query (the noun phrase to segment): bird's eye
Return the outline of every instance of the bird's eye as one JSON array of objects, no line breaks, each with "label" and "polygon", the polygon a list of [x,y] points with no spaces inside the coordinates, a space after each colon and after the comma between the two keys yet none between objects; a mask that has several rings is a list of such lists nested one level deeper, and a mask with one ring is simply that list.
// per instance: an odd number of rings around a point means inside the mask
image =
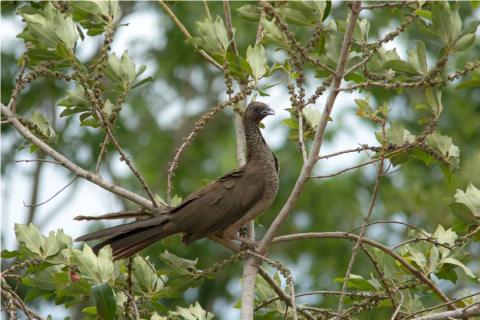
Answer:
[{"label": "bird's eye", "polygon": [[258,111],[259,111],[259,108],[257,107],[253,110]]}]

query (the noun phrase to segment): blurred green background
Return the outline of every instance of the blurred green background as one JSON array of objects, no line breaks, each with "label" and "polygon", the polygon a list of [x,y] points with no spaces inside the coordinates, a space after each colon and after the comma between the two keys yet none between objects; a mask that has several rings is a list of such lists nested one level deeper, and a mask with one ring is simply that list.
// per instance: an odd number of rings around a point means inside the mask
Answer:
[{"label": "blurred green background", "polygon": [[[185,37],[156,2],[121,2],[122,22],[130,26],[118,28],[111,49],[120,56],[126,48],[137,65],[147,64],[147,74],[156,80],[130,92],[117,124],[118,140],[153,191],[165,199],[167,168],[177,148],[203,113],[226,99],[223,74],[185,43]],[[480,89],[472,88],[454,91],[455,83],[443,91],[443,110],[438,128],[442,134],[450,136],[461,151],[461,168],[449,183],[440,171],[439,163],[428,166],[413,158],[399,171],[383,179],[371,221],[396,220],[414,224],[433,233],[438,224],[450,228],[453,216],[440,199],[453,195],[456,189],[465,189],[469,181],[480,188]],[[24,144],[21,138],[10,126],[2,125],[2,249],[15,250],[13,223],[35,223],[43,233],[63,227],[74,238],[86,232],[103,228],[107,223],[75,223],[70,219],[79,214],[96,215],[124,209],[135,209],[133,205],[85,181],[78,181],[54,200],[36,209],[24,208],[21,202],[40,203],[50,197],[73,178],[65,169],[49,164],[15,163],[11,160],[44,157],[39,151],[30,156],[28,149],[14,151]],[[280,235],[303,232],[347,231],[361,224],[369,206],[376,176],[374,167],[366,167],[327,179],[309,181],[290,218],[280,231]],[[63,108],[54,105],[65,97],[64,88],[72,88],[74,84],[43,79],[27,86],[18,100],[18,113],[24,116],[37,109],[47,116],[60,137],[56,149],[83,168],[94,172],[104,135],[99,129],[79,128],[78,117],[58,118]],[[214,179],[237,166],[233,109],[227,109],[210,122],[181,157],[174,181],[175,193],[183,197],[201,187],[201,179]],[[342,287],[332,279],[345,276],[353,242],[342,240],[309,240],[272,246],[268,258],[281,261],[292,270],[297,293],[316,290],[338,290]],[[260,223],[267,228],[285,203],[300,172],[302,159],[297,143],[287,140],[289,128],[280,121],[289,115],[282,110],[289,107],[286,86],[281,85],[269,90],[271,97],[258,98],[277,110],[277,116],[265,121],[264,135],[280,161],[280,189],[276,200],[270,210],[260,218]],[[197,300],[220,319],[237,318],[240,312],[232,306],[240,298],[242,265],[237,264],[222,271],[199,288],[188,290],[183,298],[163,301],[167,308],[185,307]],[[337,100],[321,154],[359,147],[359,143],[375,144],[373,130],[380,131],[368,119],[356,117],[355,99],[366,95],[341,93]],[[2,10],[1,100],[4,105],[9,101],[18,69],[18,59],[25,49],[22,39],[14,38],[25,27],[15,11],[23,2],[16,2]],[[420,134],[424,126],[416,123],[426,115],[413,107],[426,101],[422,90],[404,90],[403,94],[372,88],[372,106],[386,104],[393,109],[390,120],[400,121],[412,134]],[[188,259],[199,259],[198,268],[205,268],[232,255],[229,251],[208,240],[201,240],[187,247],[182,246],[179,236],[174,236],[170,247],[158,243],[145,250],[151,261],[160,264],[158,253],[166,250]],[[110,144],[101,173],[107,179],[123,187],[144,195],[137,180],[120,160]],[[373,42],[399,26],[407,9],[387,11],[362,12],[360,18],[370,19],[369,42]],[[441,47],[437,41],[422,34],[414,23],[392,44],[385,45],[388,50],[396,47],[401,58],[420,39],[427,44],[429,66],[433,65]],[[236,41],[240,54],[244,56],[248,45],[254,45],[257,25],[240,19],[234,10],[248,2],[231,2],[233,25],[237,28]],[[195,22],[204,15],[202,2],[177,3],[172,9],[192,35],[197,35]],[[382,224],[368,228],[366,236],[392,246],[406,238],[406,227]],[[369,159],[362,153],[319,161],[313,173],[331,173]],[[470,50],[452,55],[448,63],[449,75],[480,56],[479,41]],[[78,46],[79,57],[84,62],[96,57],[103,39],[97,36]],[[455,287],[439,280],[440,287],[456,298],[462,289],[479,286],[462,273]],[[308,296],[297,301],[336,310],[339,298]],[[373,268],[365,254],[359,254],[352,272],[368,279]],[[50,302],[34,301],[34,309],[60,316],[68,314]],[[459,11],[465,23],[480,18],[479,10],[474,11],[468,2],[463,2]],[[471,268],[480,276],[480,250],[478,244],[470,244]],[[334,2],[329,19],[346,19],[347,8],[344,2]],[[314,70],[307,70],[307,95],[313,93],[320,80],[313,77]],[[267,46],[267,60],[270,65],[286,55]],[[209,2],[210,11],[223,17],[222,2]],[[311,33],[297,27],[296,38],[304,43]],[[383,313],[380,308],[360,317],[375,319]],[[75,319],[80,318],[79,307],[67,311]],[[325,100],[323,96],[314,107],[321,112]],[[266,230],[256,226],[257,240]],[[284,81],[284,76],[278,74],[272,81]],[[11,263],[2,260],[2,269]],[[23,286],[19,293],[23,295],[28,291]]]}]

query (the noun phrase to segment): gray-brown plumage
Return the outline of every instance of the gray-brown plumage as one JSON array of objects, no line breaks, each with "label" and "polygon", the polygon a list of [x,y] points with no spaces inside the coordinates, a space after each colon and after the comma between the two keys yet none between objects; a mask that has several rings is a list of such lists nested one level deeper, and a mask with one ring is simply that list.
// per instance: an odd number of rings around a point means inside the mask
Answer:
[{"label": "gray-brown plumage", "polygon": [[[225,238],[245,241],[236,234],[242,226],[261,215],[270,207],[276,196],[279,184],[278,177],[279,166],[276,157],[265,142],[259,130],[259,122],[268,115],[275,114],[265,103],[252,102],[246,110],[243,118],[247,148],[247,163],[243,166],[226,174],[219,179],[189,195],[183,202],[176,207],[170,207],[159,213],[152,214],[146,213],[133,216],[148,218],[88,234],[76,239],[76,241],[87,241],[107,237],[107,239],[93,247],[96,253],[104,246],[110,244],[112,248],[115,260],[127,257],[166,237],[180,233],[185,246],[195,241],[216,233]],[[113,214],[109,214],[95,218],[81,216],[74,218],[78,220],[94,220],[133,217],[127,211]]]}]

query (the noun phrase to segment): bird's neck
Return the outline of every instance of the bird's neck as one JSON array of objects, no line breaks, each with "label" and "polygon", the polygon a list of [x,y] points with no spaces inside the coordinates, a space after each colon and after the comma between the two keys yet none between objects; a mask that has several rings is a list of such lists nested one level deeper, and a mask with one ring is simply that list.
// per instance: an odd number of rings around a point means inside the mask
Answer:
[{"label": "bird's neck", "polygon": [[258,160],[271,160],[272,156],[272,152],[266,143],[261,133],[257,122],[250,121],[244,120],[245,133],[245,137],[247,148],[247,160],[249,161],[253,159]]}]

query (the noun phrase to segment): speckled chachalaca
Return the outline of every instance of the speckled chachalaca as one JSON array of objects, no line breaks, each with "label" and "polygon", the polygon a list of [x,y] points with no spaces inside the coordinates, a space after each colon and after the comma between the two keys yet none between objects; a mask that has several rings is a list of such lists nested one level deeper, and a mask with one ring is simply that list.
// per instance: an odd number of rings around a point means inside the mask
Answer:
[{"label": "speckled chachalaca", "polygon": [[180,233],[185,246],[195,241],[216,233],[224,238],[248,242],[247,239],[238,236],[239,229],[248,222],[255,219],[266,211],[270,207],[276,196],[279,184],[278,176],[279,168],[277,159],[266,143],[259,129],[259,122],[268,115],[276,114],[266,104],[259,102],[252,102],[246,110],[243,119],[247,149],[247,161],[245,165],[226,174],[217,180],[191,194],[181,203],[175,207],[168,207],[156,213],[143,212],[139,215],[130,215],[119,212],[98,217],[88,217],[80,216],[74,219],[79,220],[121,219],[127,217],[148,217],[144,219],[94,232],[77,238],[76,241],[88,241],[106,237],[106,240],[94,246],[93,250],[97,253],[104,246],[111,245],[115,260],[130,256],[152,244],[169,236]]}]

